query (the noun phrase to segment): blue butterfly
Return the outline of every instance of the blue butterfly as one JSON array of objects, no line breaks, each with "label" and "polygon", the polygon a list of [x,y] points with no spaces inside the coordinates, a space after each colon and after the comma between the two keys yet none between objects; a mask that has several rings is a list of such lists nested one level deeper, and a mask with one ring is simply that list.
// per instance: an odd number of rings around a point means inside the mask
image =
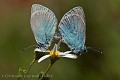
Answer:
[{"label": "blue butterfly", "polygon": [[57,20],[54,13],[52,11],[45,7],[41,5],[37,4],[33,4],[31,10],[31,17],[30,22],[31,20],[31,26],[33,33],[35,37],[35,39],[40,49],[48,49],[48,48],[51,44],[51,42],[53,38],[54,33],[55,33],[57,22]]},{"label": "blue butterfly", "polygon": [[[71,50],[72,51],[60,52],[58,50],[59,45],[55,44],[53,49],[51,51],[49,50],[48,49],[51,44],[52,41],[55,34],[56,29],[57,25],[57,18],[56,18],[54,13],[49,9],[48,8],[38,4],[33,4],[31,10],[31,26],[33,33],[35,37],[35,39],[38,45],[38,48],[35,49],[35,53],[36,51],[41,52],[48,52],[51,54],[43,56],[44,57],[39,60],[40,63],[43,59],[49,58],[47,57],[52,56],[62,57],[73,58],[77,58],[76,54],[86,51],[87,49],[85,45],[85,34],[86,30],[85,17],[83,9],[79,6],[72,9],[65,14],[62,18],[58,26],[59,31],[62,39],[62,42],[66,43]],[[72,52],[75,54],[70,54]]]},{"label": "blue butterfly", "polygon": [[71,10],[64,15],[61,20],[58,26],[59,28],[59,30],[62,36],[63,41],[68,45],[72,52],[73,51],[75,53],[84,52],[86,50],[85,41],[85,36],[86,36],[85,34],[86,30],[85,17],[84,12],[82,8],[78,6],[79,7],[76,7]]}]

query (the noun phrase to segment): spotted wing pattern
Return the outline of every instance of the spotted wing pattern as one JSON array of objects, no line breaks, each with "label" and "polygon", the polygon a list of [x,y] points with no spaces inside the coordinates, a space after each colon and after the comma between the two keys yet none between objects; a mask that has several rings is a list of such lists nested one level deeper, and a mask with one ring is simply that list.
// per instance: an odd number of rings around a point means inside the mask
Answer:
[{"label": "spotted wing pattern", "polygon": [[78,6],[79,7],[76,7],[72,9],[63,16],[58,26],[60,32],[62,36],[63,41],[68,45],[71,50],[75,53],[81,52],[85,50],[85,30],[86,32],[85,18],[84,13],[82,8]]},{"label": "spotted wing pattern", "polygon": [[31,20],[30,18],[31,26],[32,30],[36,41],[39,46],[40,44],[40,47],[48,48],[51,43],[52,39],[56,29],[57,21],[57,20],[54,13],[49,9],[48,8],[38,4],[33,4],[31,10]]}]

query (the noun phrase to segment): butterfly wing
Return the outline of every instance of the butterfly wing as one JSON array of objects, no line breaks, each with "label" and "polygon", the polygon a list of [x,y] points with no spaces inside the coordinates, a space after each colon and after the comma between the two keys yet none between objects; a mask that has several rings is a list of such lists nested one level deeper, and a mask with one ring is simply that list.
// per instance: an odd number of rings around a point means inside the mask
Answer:
[{"label": "butterfly wing", "polygon": [[85,30],[86,32],[85,18],[84,13],[82,8],[78,6],[79,7],[76,7],[72,9],[63,16],[61,20],[59,25],[58,25],[60,33],[61,33],[63,41],[67,44],[74,53],[82,52],[85,48]]},{"label": "butterfly wing", "polygon": [[31,17],[30,22],[31,20],[31,26],[33,33],[35,37],[35,39],[38,45],[40,45],[40,47],[48,48],[51,43],[52,39],[56,29],[57,21],[57,20],[54,13],[49,9],[48,8],[38,4],[33,4],[31,10]]}]

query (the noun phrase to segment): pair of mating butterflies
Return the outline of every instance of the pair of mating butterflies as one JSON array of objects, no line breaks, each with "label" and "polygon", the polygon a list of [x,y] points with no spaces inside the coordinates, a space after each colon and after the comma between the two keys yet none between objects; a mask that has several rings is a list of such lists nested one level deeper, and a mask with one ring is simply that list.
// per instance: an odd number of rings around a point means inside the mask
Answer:
[{"label": "pair of mating butterflies", "polygon": [[[85,34],[86,30],[85,17],[84,12],[82,8],[78,6],[79,7],[76,7],[67,12],[62,18],[59,24],[58,25],[58,29],[61,36],[62,41],[68,45],[68,46],[74,54],[80,54],[78,53],[83,52],[88,49],[87,48],[85,45]],[[34,50],[36,51],[43,52],[47,52],[48,49],[51,44],[51,43],[56,32],[57,26],[57,19],[55,15],[51,10],[44,6],[37,4],[33,4],[31,10],[31,27],[36,41],[39,47]]]}]

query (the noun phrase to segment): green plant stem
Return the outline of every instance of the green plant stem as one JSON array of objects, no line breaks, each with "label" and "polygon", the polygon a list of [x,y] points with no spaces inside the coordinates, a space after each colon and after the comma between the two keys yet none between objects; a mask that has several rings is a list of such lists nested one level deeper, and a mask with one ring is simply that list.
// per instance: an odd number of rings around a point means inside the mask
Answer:
[{"label": "green plant stem", "polygon": [[[35,63],[36,59],[33,59],[32,62],[31,62],[29,67],[25,75],[26,76],[26,74],[27,76],[33,64]],[[27,78],[25,77],[24,79],[25,80]]]},{"label": "green plant stem", "polygon": [[45,76],[52,66],[52,64],[48,64],[50,65],[48,67],[39,80],[42,80],[44,76]]},{"label": "green plant stem", "polygon": [[44,74],[45,75],[46,75],[48,71],[49,71],[52,66],[50,63],[47,69]]},{"label": "green plant stem", "polygon": [[34,58],[30,65],[25,75],[27,75],[29,72],[32,66],[35,62],[36,60]]}]

